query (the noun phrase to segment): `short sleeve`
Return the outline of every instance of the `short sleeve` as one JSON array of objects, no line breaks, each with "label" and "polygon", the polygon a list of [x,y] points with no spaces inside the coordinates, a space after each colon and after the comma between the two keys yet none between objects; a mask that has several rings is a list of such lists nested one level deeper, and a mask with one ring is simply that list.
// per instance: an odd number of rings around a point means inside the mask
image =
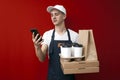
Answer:
[{"label": "short sleeve", "polygon": [[78,43],[79,41],[79,37],[78,33],[70,29],[69,29],[72,42],[74,43]]},{"label": "short sleeve", "polygon": [[51,41],[52,31],[54,30],[51,30],[47,31],[44,33],[42,38],[43,38],[42,46],[44,44],[47,44],[49,48],[49,46]]}]

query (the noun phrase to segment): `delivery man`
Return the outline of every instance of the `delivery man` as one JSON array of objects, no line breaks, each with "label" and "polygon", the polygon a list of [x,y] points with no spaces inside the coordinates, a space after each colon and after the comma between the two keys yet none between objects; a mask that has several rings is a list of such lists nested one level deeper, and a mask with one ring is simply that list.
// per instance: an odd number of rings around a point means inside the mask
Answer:
[{"label": "delivery man", "polygon": [[[45,60],[46,54],[47,52],[49,56],[48,77],[47,79],[50,80],[75,80],[73,74],[69,74],[65,75],[62,70],[61,68],[60,61],[60,57],[59,55],[60,51],[60,47],[57,45],[60,43],[71,43],[78,42],[78,33],[77,33],[74,31],[70,29],[67,29],[65,26],[65,21],[64,21],[66,18],[66,9],[61,5],[57,5],[53,6],[48,6],[47,8],[47,12],[50,13],[52,22],[54,24],[55,28],[48,31],[46,31],[43,35],[43,37],[40,36],[39,40],[38,38],[37,40],[38,35],[38,33],[35,37],[33,32],[32,36],[32,40],[34,44],[36,55],[38,57],[39,61],[43,62]],[[43,40],[44,41],[40,41],[41,37]]]}]

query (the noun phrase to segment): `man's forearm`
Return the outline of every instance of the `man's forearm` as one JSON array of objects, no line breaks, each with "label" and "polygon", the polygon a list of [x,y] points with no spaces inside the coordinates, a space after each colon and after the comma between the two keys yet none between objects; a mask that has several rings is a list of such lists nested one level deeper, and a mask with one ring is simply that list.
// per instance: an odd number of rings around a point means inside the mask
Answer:
[{"label": "man's forearm", "polygon": [[35,51],[37,58],[38,56],[39,61],[43,62],[45,59],[45,53],[42,52],[41,47],[35,47]]}]

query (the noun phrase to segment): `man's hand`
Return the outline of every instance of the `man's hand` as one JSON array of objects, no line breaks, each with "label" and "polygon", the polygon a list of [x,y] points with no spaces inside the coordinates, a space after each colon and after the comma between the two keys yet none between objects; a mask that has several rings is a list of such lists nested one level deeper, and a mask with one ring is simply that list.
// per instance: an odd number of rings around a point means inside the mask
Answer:
[{"label": "man's hand", "polygon": [[37,40],[37,38],[39,34],[38,33],[35,37],[34,35],[34,31],[32,35],[32,40],[34,44],[34,46],[37,48],[41,46],[39,45],[43,42],[39,40],[43,39],[42,38],[42,36],[40,36]]}]

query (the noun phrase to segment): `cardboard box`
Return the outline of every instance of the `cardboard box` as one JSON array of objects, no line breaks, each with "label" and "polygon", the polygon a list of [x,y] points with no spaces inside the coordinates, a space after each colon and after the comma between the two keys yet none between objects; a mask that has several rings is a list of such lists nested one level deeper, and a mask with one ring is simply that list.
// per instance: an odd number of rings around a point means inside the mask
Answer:
[{"label": "cardboard box", "polygon": [[64,69],[71,69],[80,68],[93,67],[99,67],[99,61],[95,60],[91,61],[74,61],[68,62],[61,60],[61,64]]},{"label": "cardboard box", "polygon": [[95,73],[99,72],[99,67],[89,67],[81,68],[69,69],[64,69],[62,66],[63,73],[66,74],[80,74],[91,73]]},{"label": "cardboard box", "polygon": [[87,61],[75,61],[67,62],[63,60],[61,60],[61,66],[64,73],[65,74],[78,74],[91,73],[98,73],[99,71],[99,61],[95,60]]},{"label": "cardboard box", "polygon": [[99,60],[98,60],[96,48],[93,34],[92,30],[79,30],[79,34],[80,38],[79,43],[84,45],[82,46],[84,47],[83,50],[83,55],[85,58],[79,61],[74,61],[76,60],[72,61],[68,62],[63,60],[65,59],[61,57],[60,56],[61,60],[60,58],[61,65],[62,71],[63,69],[64,74],[77,74],[92,73],[98,73],[99,71]]}]

